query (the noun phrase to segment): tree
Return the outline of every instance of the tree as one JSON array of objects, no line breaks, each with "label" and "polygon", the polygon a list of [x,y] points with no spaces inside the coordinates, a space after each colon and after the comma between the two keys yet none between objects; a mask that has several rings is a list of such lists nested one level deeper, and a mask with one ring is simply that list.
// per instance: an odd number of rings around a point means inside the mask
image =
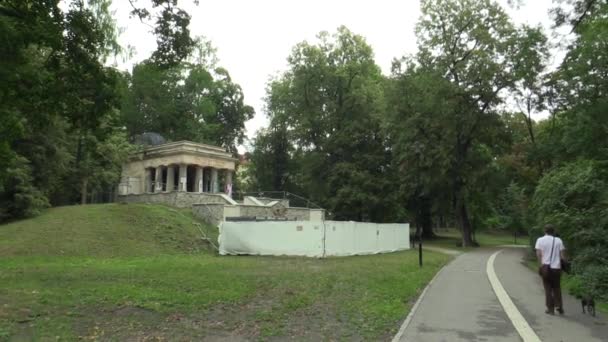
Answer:
[{"label": "tree", "polygon": [[129,135],[133,136],[147,132],[156,132],[171,140],[189,140],[223,146],[236,153],[236,146],[242,143],[244,138],[245,122],[253,117],[254,111],[252,107],[245,104],[244,95],[240,86],[233,82],[227,70],[223,68],[215,66],[215,55],[207,40],[199,38],[196,51],[187,60],[173,67],[161,67],[152,61],[145,61],[135,66],[125,91],[122,108],[122,116]]},{"label": "tree", "polygon": [[104,136],[101,124],[116,106],[118,97],[115,91],[116,71],[103,66],[102,62],[110,53],[117,53],[116,30],[108,10],[109,2],[105,0],[73,1],[69,3],[66,10],[61,10],[56,2],[7,1],[0,5],[0,31],[10,42],[0,51],[7,62],[0,71],[2,82],[0,111],[7,120],[3,120],[1,131],[8,133],[0,138],[0,148],[7,152],[0,159],[0,197],[5,208],[3,220],[32,215],[49,204],[73,203],[79,192],[86,191],[86,178],[95,176],[96,170],[86,170],[87,152],[96,148],[95,142],[103,142]]},{"label": "tree", "polygon": [[361,36],[354,34],[344,27],[340,27],[335,34],[322,33],[318,35],[319,44],[298,43],[288,58],[289,69],[270,84],[267,99],[267,109],[273,133],[286,131],[301,170],[297,178],[300,187],[306,191],[305,195],[324,206],[338,219],[347,219],[383,221],[396,219],[388,215],[394,211],[386,209],[391,205],[391,181],[388,177],[391,159],[380,123],[384,105],[382,84],[383,80],[379,67],[374,62],[372,49]]},{"label": "tree", "polygon": [[297,163],[292,157],[294,150],[288,139],[286,127],[275,123],[272,127],[258,133],[254,143],[254,149],[251,155],[251,166],[249,171],[252,176],[252,190],[263,191],[281,191],[298,192],[293,183],[295,174],[290,172]]},{"label": "tree", "polygon": [[556,26],[570,26],[574,37],[570,40],[566,56],[558,69],[550,75],[547,85],[552,118],[539,125],[537,157],[545,161],[551,168],[541,179],[534,193],[533,206],[536,221],[535,234],[539,234],[540,227],[547,223],[555,224],[565,240],[574,262],[573,268],[581,285],[577,290],[579,295],[589,295],[602,299],[608,298],[608,262],[605,257],[608,246],[608,241],[604,238],[608,229],[606,206],[606,185],[608,181],[608,147],[605,137],[608,132],[608,119],[605,114],[608,109],[608,67],[605,62],[608,57],[608,2],[600,0],[578,0],[574,1],[560,1],[559,6],[553,10]]},{"label": "tree", "polygon": [[608,299],[608,260],[606,256],[608,252],[608,225],[606,205],[608,204],[608,187],[606,166],[601,163],[587,160],[580,160],[575,162],[568,163],[547,173],[541,180],[534,194],[533,207],[536,218],[537,225],[533,231],[533,236],[539,236],[544,224],[549,223],[555,225],[568,247],[569,253],[573,258],[575,270],[585,281],[584,285],[586,293],[600,299]]},{"label": "tree", "polygon": [[433,167],[446,168],[454,207],[462,234],[462,246],[472,246],[472,228],[468,206],[469,197],[477,191],[472,185],[476,175],[473,161],[477,159],[473,154],[481,144],[491,148],[496,145],[492,134],[488,134],[487,127],[498,127],[498,110],[508,92],[514,90],[519,82],[525,79],[533,79],[541,69],[538,64],[528,62],[543,60],[538,55],[543,53],[545,40],[541,33],[530,34],[530,28],[517,28],[498,4],[490,0],[428,0],[421,2],[422,17],[417,26],[419,49],[415,62],[423,69],[431,70],[454,86],[453,97],[458,105],[457,113],[449,118],[449,122],[442,126],[442,134],[446,135],[444,150],[445,162]]},{"label": "tree", "polygon": [[[171,68],[175,67],[187,58],[195,48],[196,40],[191,37],[189,27],[191,16],[183,9],[178,6],[178,0],[152,0],[152,13],[146,7],[137,7],[137,0],[128,0],[133,9],[131,14],[139,17],[141,21],[149,25],[149,21],[154,20],[154,26],[151,26],[156,37],[157,48],[152,55],[150,61],[162,69]],[[198,0],[192,1],[198,5]]]},{"label": "tree", "polygon": [[442,141],[447,138],[442,132],[441,124],[458,113],[458,98],[453,95],[458,89],[433,71],[420,69],[412,63],[408,63],[404,66],[400,63],[395,63],[393,72],[393,76],[387,87],[387,111],[385,128],[391,139],[394,162],[399,166],[399,176],[400,192],[402,200],[410,211],[417,229],[417,234],[421,233],[424,238],[433,238],[432,221],[432,208],[442,202],[450,202],[447,179],[447,165],[439,166],[446,162],[442,148],[446,144]]}]

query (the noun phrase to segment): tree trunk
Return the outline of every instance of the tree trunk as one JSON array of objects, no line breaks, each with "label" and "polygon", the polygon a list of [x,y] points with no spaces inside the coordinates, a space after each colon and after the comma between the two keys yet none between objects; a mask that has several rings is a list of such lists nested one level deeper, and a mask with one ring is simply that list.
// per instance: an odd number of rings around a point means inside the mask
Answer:
[{"label": "tree trunk", "polygon": [[468,217],[468,214],[464,200],[462,200],[457,211],[458,212],[459,224],[462,236],[462,247],[473,247],[472,232],[470,221]]},{"label": "tree trunk", "polygon": [[82,181],[81,188],[81,204],[83,204],[83,205],[87,203],[87,193],[88,181],[88,177],[84,177]]},{"label": "tree trunk", "polygon": [[466,206],[464,188],[464,182],[459,177],[455,177],[453,185],[453,193],[452,202],[454,210],[456,215],[457,223],[461,233],[462,237],[462,247],[469,247],[473,246],[472,231],[470,222]]},{"label": "tree trunk", "polygon": [[420,207],[419,216],[418,220],[422,230],[422,236],[427,239],[435,237],[433,230],[431,210],[431,201],[427,196],[421,199]]}]

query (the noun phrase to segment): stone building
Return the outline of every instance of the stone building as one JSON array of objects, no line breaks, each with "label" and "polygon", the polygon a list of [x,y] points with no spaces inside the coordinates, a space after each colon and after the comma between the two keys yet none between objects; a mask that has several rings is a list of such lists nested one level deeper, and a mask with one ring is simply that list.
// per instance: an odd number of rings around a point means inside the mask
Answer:
[{"label": "stone building", "polygon": [[119,188],[119,195],[136,195],[150,193],[168,193],[176,191],[195,193],[231,193],[233,173],[236,168],[236,159],[220,147],[185,141],[178,141],[152,146],[147,146],[143,150],[132,155],[127,163],[123,166],[121,182]]},{"label": "stone building", "polygon": [[289,200],[276,200],[246,196],[238,202],[232,198],[232,182],[237,163],[237,159],[220,147],[213,146],[186,141],[180,141],[142,147],[141,151],[133,154],[123,166],[118,192],[118,201],[125,202],[161,203],[181,208],[192,208],[194,214],[212,224],[217,224],[228,219],[247,218],[252,220],[261,219],[274,219],[319,221],[324,219],[325,210],[319,209],[289,207]]}]

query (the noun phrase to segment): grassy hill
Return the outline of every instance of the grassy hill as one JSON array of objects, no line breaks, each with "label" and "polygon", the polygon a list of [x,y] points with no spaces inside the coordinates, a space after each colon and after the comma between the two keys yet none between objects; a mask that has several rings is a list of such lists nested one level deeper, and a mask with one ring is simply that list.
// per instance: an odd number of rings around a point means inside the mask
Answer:
[{"label": "grassy hill", "polygon": [[[416,296],[449,257],[441,254],[425,252],[425,266],[419,269],[416,251],[364,256],[318,259],[312,258],[241,256],[217,256],[202,240],[194,219],[188,211],[156,205],[132,204],[107,204],[54,208],[35,218],[0,226],[0,341],[54,341],[58,340],[127,341],[270,340],[389,340],[395,334]],[[217,228],[203,226],[209,238],[217,240]]]},{"label": "grassy hill", "polygon": [[[186,210],[173,209],[165,206],[140,204],[104,204],[100,205],[72,206],[51,208],[37,217],[0,226],[0,257],[21,256],[88,256],[103,257],[140,256],[161,254],[190,253],[208,249],[208,245],[201,238],[201,234],[195,223],[200,223]],[[204,232],[217,241],[217,229],[203,225]]]}]

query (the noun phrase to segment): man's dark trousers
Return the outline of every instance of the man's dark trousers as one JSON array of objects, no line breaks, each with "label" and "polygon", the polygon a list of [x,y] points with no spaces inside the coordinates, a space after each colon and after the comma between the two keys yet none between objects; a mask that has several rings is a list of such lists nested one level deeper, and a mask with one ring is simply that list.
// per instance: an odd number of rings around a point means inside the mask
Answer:
[{"label": "man's dark trousers", "polygon": [[560,285],[561,279],[561,269],[550,269],[547,277],[543,277],[543,283],[545,292],[546,302],[546,306],[549,311],[554,311],[554,308],[563,308],[562,303],[561,289]]}]

